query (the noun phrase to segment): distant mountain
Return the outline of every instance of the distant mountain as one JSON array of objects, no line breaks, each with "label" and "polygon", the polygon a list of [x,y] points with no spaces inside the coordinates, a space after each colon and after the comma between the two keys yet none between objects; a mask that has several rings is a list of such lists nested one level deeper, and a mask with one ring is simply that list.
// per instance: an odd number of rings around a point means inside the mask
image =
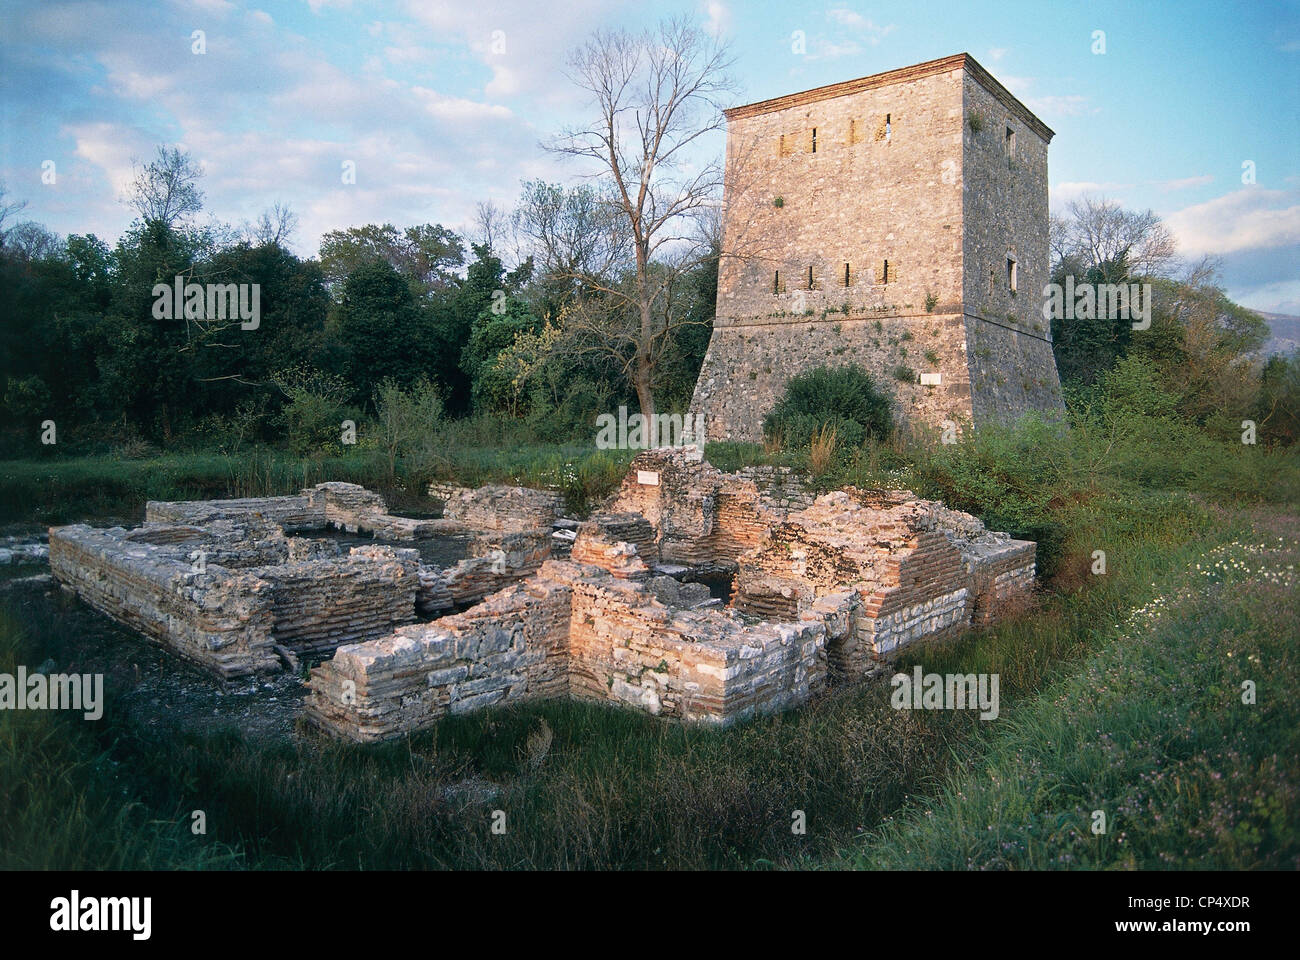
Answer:
[{"label": "distant mountain", "polygon": [[1269,325],[1271,337],[1262,348],[1262,354],[1266,357],[1277,353],[1288,354],[1300,348],[1300,317],[1255,311],[1260,316],[1264,318]]}]

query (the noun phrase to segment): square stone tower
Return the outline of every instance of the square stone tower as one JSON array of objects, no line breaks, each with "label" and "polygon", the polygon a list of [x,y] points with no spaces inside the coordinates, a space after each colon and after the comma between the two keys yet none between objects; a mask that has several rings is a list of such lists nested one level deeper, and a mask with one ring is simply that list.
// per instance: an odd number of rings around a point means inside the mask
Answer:
[{"label": "square stone tower", "polygon": [[1028,410],[1060,411],[1061,393],[1041,297],[1049,276],[1047,151],[1053,132],[966,53],[731,109],[728,122],[723,250],[713,334],[692,401],[692,412],[704,414],[708,440],[760,440],[762,419],[782,394],[789,378],[809,367],[860,364],[894,395],[899,424],[1014,420]]}]

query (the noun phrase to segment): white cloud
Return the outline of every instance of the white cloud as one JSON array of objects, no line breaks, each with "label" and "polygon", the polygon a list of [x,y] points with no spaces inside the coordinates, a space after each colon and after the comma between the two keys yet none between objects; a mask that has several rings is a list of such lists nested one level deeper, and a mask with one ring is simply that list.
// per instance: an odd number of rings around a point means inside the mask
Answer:
[{"label": "white cloud", "polygon": [[702,4],[706,18],[704,28],[711,36],[718,37],[730,29],[732,17],[730,8],[721,0],[708,0]]},{"label": "white cloud", "polygon": [[1172,191],[1185,189],[1197,186],[1202,186],[1211,183],[1214,179],[1213,175],[1203,175],[1190,177],[1159,182],[1158,185],[1163,191]]},{"label": "white cloud", "polygon": [[1005,75],[998,78],[1001,83],[1033,112],[1045,116],[1075,116],[1099,112],[1097,108],[1088,109],[1089,100],[1086,96],[1075,94],[1048,94],[1033,96],[1032,92],[1037,84],[1037,78]]},{"label": "white cloud", "polygon": [[989,48],[987,56],[993,61],[1000,61],[1005,56],[1008,51],[1008,48]]},{"label": "white cloud", "polygon": [[1166,215],[1164,219],[1179,241],[1180,252],[1186,255],[1225,254],[1240,250],[1274,248],[1300,244],[1300,190],[1271,190],[1250,186]]},{"label": "white cloud", "polygon": [[840,26],[865,35],[867,42],[874,46],[896,29],[895,25],[878,25],[872,20],[846,7],[839,7],[827,10],[827,18]]},{"label": "white cloud", "polygon": [[1132,188],[1136,185],[1131,183],[1077,181],[1075,182],[1060,182],[1050,186],[1050,205],[1054,210],[1086,195],[1097,197],[1107,197]]},{"label": "white cloud", "polygon": [[1096,108],[1089,109],[1088,105],[1089,101],[1087,97],[1082,95],[1051,95],[1039,97],[1030,97],[1024,98],[1025,105],[1036,114],[1044,116],[1077,116],[1100,112]]}]

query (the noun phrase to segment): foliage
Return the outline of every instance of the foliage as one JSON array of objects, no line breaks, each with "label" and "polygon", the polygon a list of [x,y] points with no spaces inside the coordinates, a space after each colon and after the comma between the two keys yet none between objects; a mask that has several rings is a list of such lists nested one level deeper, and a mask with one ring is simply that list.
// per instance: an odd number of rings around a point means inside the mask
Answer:
[{"label": "foliage", "polygon": [[797,375],[788,382],[784,394],[763,421],[764,434],[770,438],[779,437],[788,449],[809,447],[814,436],[828,426],[834,428],[835,446],[842,450],[859,446],[869,438],[885,439],[893,430],[890,399],[861,367],[852,364],[844,367],[818,367]]}]

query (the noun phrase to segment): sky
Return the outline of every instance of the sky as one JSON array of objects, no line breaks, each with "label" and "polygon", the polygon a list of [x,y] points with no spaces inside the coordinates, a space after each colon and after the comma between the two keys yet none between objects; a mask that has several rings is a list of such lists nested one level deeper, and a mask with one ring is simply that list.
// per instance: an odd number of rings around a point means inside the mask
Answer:
[{"label": "sky", "polygon": [[[797,0],[528,0],[385,0],[190,0],[70,2],[59,0],[0,0],[0,174],[12,198],[28,202],[21,215],[61,234],[92,233],[113,242],[134,216],[121,201],[135,160],[151,158],[160,142],[182,146],[204,166],[205,213],[232,224],[252,219],[276,202],[289,204],[300,219],[291,244],[300,255],[314,255],[323,232],[366,223],[436,223],[466,231],[481,200],[512,207],[526,178],[572,182],[588,172],[542,149],[543,140],[591,116],[585,94],[565,76],[565,55],[597,28],[643,28],[666,16],[687,15],[731,47],[737,105],[963,52],[970,53],[1056,132],[1048,157],[1053,211],[1084,194],[1115,199],[1129,208],[1155,210],[1175,233],[1183,257],[1218,256],[1223,284],[1234,300],[1263,311],[1300,315],[1300,2],[1237,2],[976,2],[913,0],[892,3],[804,2]],[[721,156],[722,132],[700,146]],[[356,183],[343,183],[343,164],[354,164]]]}]

